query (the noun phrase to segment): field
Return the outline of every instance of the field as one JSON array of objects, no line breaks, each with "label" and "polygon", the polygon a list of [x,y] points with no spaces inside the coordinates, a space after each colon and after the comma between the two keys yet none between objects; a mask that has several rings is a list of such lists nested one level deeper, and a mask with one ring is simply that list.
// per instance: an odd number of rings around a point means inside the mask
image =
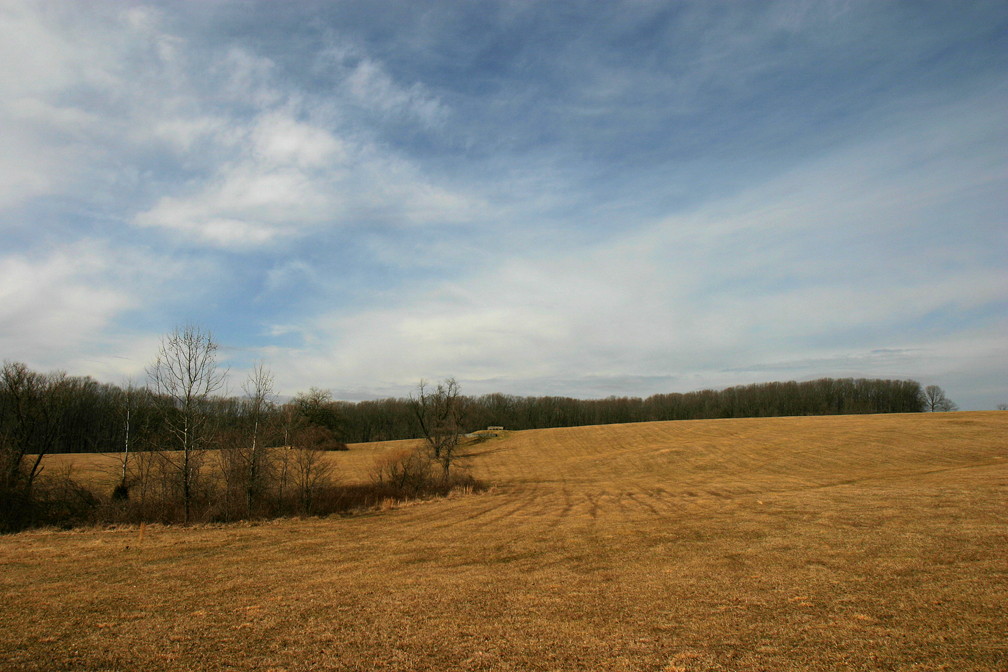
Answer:
[{"label": "field", "polygon": [[[18,670],[753,670],[1008,670],[1008,412],[670,422],[514,432],[472,447],[469,468],[490,490],[341,517],[216,526],[35,531],[0,538],[0,668]],[[375,455],[392,444],[366,444],[332,456],[346,480],[363,479]],[[79,473],[102,474],[102,456],[74,456]]]}]

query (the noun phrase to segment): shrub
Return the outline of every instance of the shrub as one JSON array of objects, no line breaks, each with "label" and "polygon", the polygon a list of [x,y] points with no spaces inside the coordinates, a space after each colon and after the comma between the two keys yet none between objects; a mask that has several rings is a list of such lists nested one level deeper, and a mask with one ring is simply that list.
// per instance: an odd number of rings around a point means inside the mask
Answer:
[{"label": "shrub", "polygon": [[408,493],[414,495],[430,486],[433,481],[431,471],[432,463],[428,455],[419,448],[411,449],[404,448],[387,452],[377,457],[372,470],[372,482],[379,486],[386,486],[399,493]]},{"label": "shrub", "polygon": [[294,443],[298,446],[309,450],[326,451],[344,451],[348,450],[347,445],[342,441],[338,437],[333,431],[325,427],[317,425],[311,425],[300,431]]},{"label": "shrub", "polygon": [[36,483],[33,505],[35,525],[51,525],[67,528],[95,523],[99,517],[102,498],[73,477],[73,464],[68,464],[50,473],[43,474]]},{"label": "shrub", "polygon": [[112,494],[112,500],[120,502],[129,500],[129,484],[124,480],[114,487]]}]

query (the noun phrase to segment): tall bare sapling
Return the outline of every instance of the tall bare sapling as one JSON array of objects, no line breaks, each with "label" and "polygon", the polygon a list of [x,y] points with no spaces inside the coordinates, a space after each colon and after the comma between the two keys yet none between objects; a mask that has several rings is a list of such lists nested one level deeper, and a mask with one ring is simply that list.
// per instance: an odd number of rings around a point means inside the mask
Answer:
[{"label": "tall bare sapling", "polygon": [[179,452],[177,457],[168,458],[179,476],[184,506],[184,521],[190,522],[194,490],[199,471],[201,451],[205,449],[210,434],[208,401],[213,394],[223,388],[227,370],[220,369],[216,361],[218,346],[210,331],[192,322],[174,329],[162,338],[157,359],[147,370],[150,386],[162,403],[164,426],[172,438],[173,448]]}]

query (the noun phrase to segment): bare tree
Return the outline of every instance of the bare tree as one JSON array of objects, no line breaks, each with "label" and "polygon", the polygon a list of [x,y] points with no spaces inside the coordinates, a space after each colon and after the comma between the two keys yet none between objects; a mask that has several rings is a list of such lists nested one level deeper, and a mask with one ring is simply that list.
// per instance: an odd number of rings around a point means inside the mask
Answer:
[{"label": "bare tree", "polygon": [[1008,410],[1008,404],[998,404],[997,406],[997,410],[1004,411]]},{"label": "bare tree", "polygon": [[30,370],[23,363],[5,362],[0,373],[0,529],[15,530],[30,523],[33,506],[33,485],[43,469],[42,462],[44,456],[58,447],[63,429],[63,415],[79,381],[67,377],[64,373],[40,374]]},{"label": "bare tree", "polygon": [[246,471],[247,477],[246,488],[247,514],[251,519],[254,502],[262,493],[265,488],[267,455],[261,444],[261,432],[269,411],[272,406],[273,386],[273,374],[262,361],[254,366],[243,386],[247,398],[250,426],[250,439]]},{"label": "bare tree", "polygon": [[458,383],[450,377],[432,389],[427,381],[421,380],[417,388],[416,395],[410,395],[410,402],[424,438],[433,459],[441,465],[444,479],[449,478],[449,472],[462,434],[463,406]]},{"label": "bare tree", "polygon": [[151,515],[152,504],[158,483],[158,477],[164,465],[164,459],[161,452],[153,450],[137,451],[128,466],[128,478],[131,485],[131,493],[129,503],[129,509],[141,520],[147,520]]},{"label": "bare tree", "polygon": [[321,491],[332,484],[333,478],[333,465],[327,459],[324,451],[308,447],[296,447],[289,451],[291,459],[292,474],[297,491],[300,508],[302,514],[308,515],[314,512],[317,498]]},{"label": "bare tree", "polygon": [[248,460],[250,455],[247,432],[243,428],[229,427],[225,429],[220,429],[215,433],[214,444],[218,449],[212,461],[223,484],[223,492],[215,491],[216,498],[215,515],[227,521],[247,510],[248,472]]},{"label": "bare tree", "polygon": [[960,410],[958,404],[957,404],[951,400],[946,398],[941,403],[939,410],[945,412],[954,412]]},{"label": "bare tree", "polygon": [[223,387],[227,372],[218,368],[216,357],[218,346],[210,331],[189,322],[163,337],[156,361],[146,370],[152,390],[164,401],[164,423],[173,440],[174,446],[181,454],[176,458],[170,458],[180,477],[185,512],[184,518],[187,524],[190,520],[195,481],[198,476],[201,452],[205,447],[209,432],[207,403],[211,395]]},{"label": "bare tree", "polygon": [[334,450],[345,449],[345,446],[338,446],[342,441],[345,423],[345,419],[340,412],[329,391],[313,387],[306,393],[300,393],[295,396],[293,402],[308,425],[324,431],[318,436],[323,437],[329,444],[321,449]]},{"label": "bare tree", "polygon": [[285,508],[285,495],[291,475],[291,464],[293,460],[293,449],[288,445],[269,450],[271,457],[271,461],[274,466],[277,492],[277,500],[276,515],[283,515]]},{"label": "bare tree", "polygon": [[120,482],[113,492],[113,496],[118,499],[128,499],[129,493],[128,466],[131,450],[135,448],[138,425],[138,418],[140,409],[148,400],[148,389],[136,386],[134,379],[128,378],[119,398],[118,411],[123,430],[123,452],[120,459],[121,467],[121,477]]},{"label": "bare tree", "polygon": [[415,494],[425,487],[429,482],[431,462],[429,454],[421,448],[403,448],[398,450],[393,450],[380,455],[375,459],[371,474],[373,482],[380,487],[387,486],[399,492]]},{"label": "bare tree", "polygon": [[277,515],[282,515],[285,509],[285,494],[292,475],[293,445],[305,422],[295,403],[285,403],[279,409],[278,420],[281,424],[283,437],[282,446],[269,450],[270,462],[274,466],[277,491]]},{"label": "bare tree", "polygon": [[958,410],[958,405],[946,397],[944,390],[937,385],[928,385],[923,392],[925,410],[932,412],[948,412]]}]

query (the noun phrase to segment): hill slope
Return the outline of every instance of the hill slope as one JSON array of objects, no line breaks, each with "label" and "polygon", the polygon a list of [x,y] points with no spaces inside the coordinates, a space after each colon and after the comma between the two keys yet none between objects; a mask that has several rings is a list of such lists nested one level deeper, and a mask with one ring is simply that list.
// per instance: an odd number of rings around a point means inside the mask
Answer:
[{"label": "hill slope", "polygon": [[[65,533],[33,532],[0,539],[3,605],[0,609],[0,661],[14,669],[600,669],[693,670],[736,669],[1004,669],[1008,626],[1008,413],[959,413],[674,422],[517,432],[474,446],[467,463],[474,474],[495,486],[492,491],[351,517],[191,529],[148,527],[142,540],[137,529]],[[390,445],[366,444],[334,457],[347,480],[364,477],[372,459]]]}]

